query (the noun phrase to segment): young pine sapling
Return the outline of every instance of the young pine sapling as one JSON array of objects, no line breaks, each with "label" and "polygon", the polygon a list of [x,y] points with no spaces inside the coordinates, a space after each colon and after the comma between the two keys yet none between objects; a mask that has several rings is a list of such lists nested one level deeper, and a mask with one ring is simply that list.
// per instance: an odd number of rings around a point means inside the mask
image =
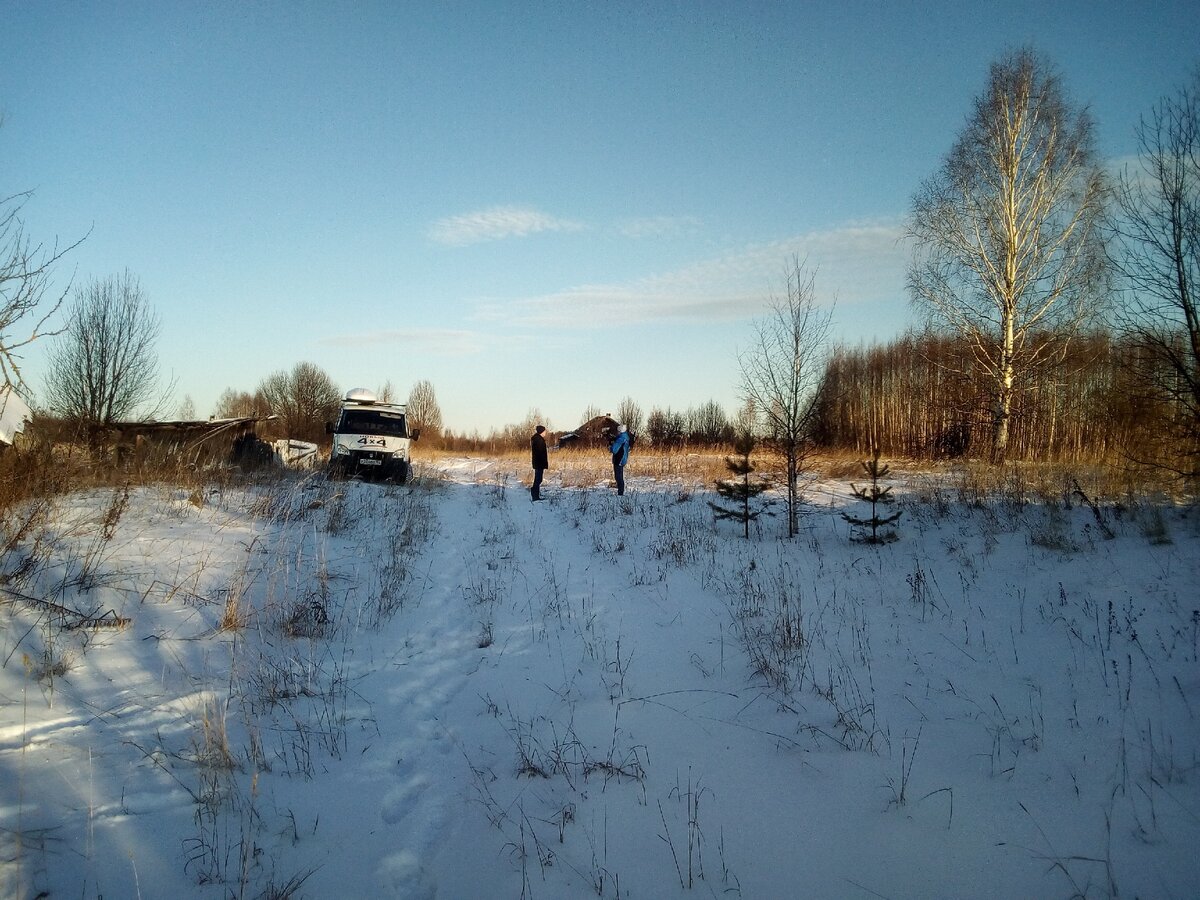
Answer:
[{"label": "young pine sapling", "polygon": [[898,511],[890,515],[882,515],[880,508],[894,502],[890,486],[881,485],[881,481],[889,475],[890,469],[888,465],[879,463],[880,451],[875,447],[872,459],[861,461],[863,469],[870,479],[870,484],[861,488],[851,482],[851,488],[855,497],[871,505],[871,513],[869,517],[857,517],[843,511],[842,517],[852,525],[852,540],[875,544],[890,543],[898,538],[897,532],[891,527],[900,517],[902,513]]},{"label": "young pine sapling", "polygon": [[725,457],[725,466],[734,477],[715,481],[716,491],[729,505],[713,502],[709,502],[718,520],[730,519],[743,524],[745,537],[749,539],[749,524],[765,511],[767,501],[755,502],[759,495],[769,488],[769,484],[761,479],[750,480],[755,468],[749,458],[755,446],[755,440],[750,433],[743,431],[735,438],[734,447],[737,455]]}]

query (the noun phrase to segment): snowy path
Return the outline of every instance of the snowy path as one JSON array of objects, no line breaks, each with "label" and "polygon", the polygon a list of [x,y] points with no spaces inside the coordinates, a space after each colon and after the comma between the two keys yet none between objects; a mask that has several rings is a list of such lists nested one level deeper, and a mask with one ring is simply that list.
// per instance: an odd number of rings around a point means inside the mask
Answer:
[{"label": "snowy path", "polygon": [[[443,840],[450,823],[453,786],[449,772],[457,762],[452,737],[445,722],[453,701],[467,682],[475,638],[459,614],[470,535],[438,528],[421,563],[428,572],[438,573],[422,590],[418,606],[391,632],[403,631],[402,643],[376,676],[381,682],[375,712],[381,734],[381,746],[371,748],[372,764],[381,766],[385,777],[379,816],[385,826],[388,849],[378,863],[375,875],[380,886],[398,896],[424,900],[436,896],[436,880],[427,867]],[[460,491],[446,491],[441,500],[450,504],[464,502]]]},{"label": "snowy path", "polygon": [[[680,621],[659,580],[632,587],[638,567],[622,557],[622,533],[636,514],[636,499],[564,494],[535,507],[521,488],[445,486],[437,495],[439,526],[420,558],[425,577],[417,604],[401,612],[386,631],[397,647],[359,689],[376,698],[372,715],[381,733],[363,755],[364,771],[378,777],[383,844],[374,877],[383,889],[404,897],[473,896],[479,889],[478,868],[492,866],[518,896],[532,866],[559,865],[580,896],[594,895],[602,864],[575,856],[568,846],[537,849],[532,824],[520,822],[519,814],[541,821],[558,815],[566,832],[593,787],[610,788],[596,773],[611,760],[633,772],[644,764],[647,747],[635,748],[615,720],[634,673],[645,668],[647,693],[658,693],[653,671],[674,672],[692,650],[659,640],[655,633]],[[516,777],[520,760],[565,774],[575,787],[564,791]],[[634,778],[629,781],[628,802],[646,808]],[[656,640],[656,651],[638,644],[640,633]],[[618,791],[621,777],[611,774],[611,790]],[[334,873],[313,875],[322,884]]]},{"label": "snowy path", "polygon": [[[152,489],[137,490],[110,541],[95,537],[116,493],[66,497],[22,590],[57,595],[80,609],[111,608],[133,620],[125,631],[61,632],[23,604],[7,603],[0,688],[0,896],[260,896],[441,898],[781,897],[801,892],[834,897],[1017,896],[1189,896],[1200,882],[1200,778],[1195,585],[1200,578],[1200,536],[1186,511],[1137,509],[1109,519],[1115,538],[1098,537],[1090,509],[908,504],[901,541],[881,548],[850,544],[835,508],[814,506],[794,542],[715,528],[704,496],[682,485],[641,482],[623,499],[604,487],[546,485],[548,501],[534,505],[519,482],[465,461],[459,473],[403,488],[312,479],[197,503]],[[6,559],[6,572],[31,570],[21,553]]]}]

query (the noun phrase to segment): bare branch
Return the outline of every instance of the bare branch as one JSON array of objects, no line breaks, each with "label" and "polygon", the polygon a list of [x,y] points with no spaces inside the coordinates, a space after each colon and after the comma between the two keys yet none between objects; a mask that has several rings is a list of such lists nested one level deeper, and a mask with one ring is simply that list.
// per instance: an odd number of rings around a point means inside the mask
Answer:
[{"label": "bare branch", "polygon": [[45,330],[46,323],[57,313],[70,289],[70,282],[58,295],[47,301],[53,269],[69,252],[79,246],[88,235],[66,246],[35,244],[27,234],[20,213],[32,192],[23,192],[0,198],[0,378],[3,384],[20,389],[25,387],[21,367],[21,350],[40,338],[59,333],[54,330]]},{"label": "bare branch", "polygon": [[1164,99],[1140,122],[1136,132],[1141,152],[1138,170],[1124,172],[1116,194],[1122,215],[1115,228],[1114,261],[1125,282],[1125,301],[1118,310],[1117,323],[1142,352],[1133,357],[1132,375],[1149,400],[1163,405],[1165,438],[1161,466],[1194,478],[1200,475],[1200,284],[1200,71],[1198,67],[1189,83],[1172,96]]}]

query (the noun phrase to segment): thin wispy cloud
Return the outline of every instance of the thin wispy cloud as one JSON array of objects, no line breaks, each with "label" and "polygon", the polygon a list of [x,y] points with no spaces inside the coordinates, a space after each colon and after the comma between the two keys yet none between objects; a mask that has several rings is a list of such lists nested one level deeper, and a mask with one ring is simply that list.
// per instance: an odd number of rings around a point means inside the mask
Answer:
[{"label": "thin wispy cloud", "polygon": [[422,352],[442,356],[464,356],[482,353],[494,346],[497,340],[495,336],[472,330],[440,329],[392,329],[331,336],[320,341],[324,345],[333,347],[352,348],[385,345],[418,349]]},{"label": "thin wispy cloud", "polygon": [[534,208],[519,206],[498,206],[441,219],[434,223],[428,233],[431,240],[449,246],[466,246],[481,243],[528,236],[542,232],[580,231],[584,228],[583,223],[554,216]]},{"label": "thin wispy cloud", "polygon": [[1155,191],[1159,188],[1151,159],[1142,155],[1133,154],[1109,159],[1106,164],[1108,175],[1114,185],[1123,183],[1137,190],[1144,190]]},{"label": "thin wispy cloud", "polygon": [[636,239],[683,236],[695,233],[703,223],[699,218],[692,216],[668,216],[667,215],[629,219],[618,224],[618,232],[628,238]]},{"label": "thin wispy cloud", "polygon": [[697,323],[729,321],[759,316],[781,289],[794,256],[817,270],[817,288],[823,299],[845,307],[901,296],[907,252],[900,223],[891,222],[853,223],[834,229],[753,245],[673,271],[626,282],[583,284],[544,295],[480,304],[476,313],[483,320],[502,320],[515,325],[562,328],[595,328],[654,322],[683,321]]}]

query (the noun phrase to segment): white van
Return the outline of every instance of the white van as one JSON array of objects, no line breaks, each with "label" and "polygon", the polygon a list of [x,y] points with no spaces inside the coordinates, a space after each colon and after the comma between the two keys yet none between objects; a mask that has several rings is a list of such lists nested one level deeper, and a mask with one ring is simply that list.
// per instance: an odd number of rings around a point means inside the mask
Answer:
[{"label": "white van", "polygon": [[401,483],[407,480],[411,471],[410,444],[418,438],[420,431],[408,432],[405,404],[381,403],[370,390],[359,388],[346,392],[337,421],[327,426],[327,431],[333,435],[329,471],[333,477],[357,477],[386,479]]}]

